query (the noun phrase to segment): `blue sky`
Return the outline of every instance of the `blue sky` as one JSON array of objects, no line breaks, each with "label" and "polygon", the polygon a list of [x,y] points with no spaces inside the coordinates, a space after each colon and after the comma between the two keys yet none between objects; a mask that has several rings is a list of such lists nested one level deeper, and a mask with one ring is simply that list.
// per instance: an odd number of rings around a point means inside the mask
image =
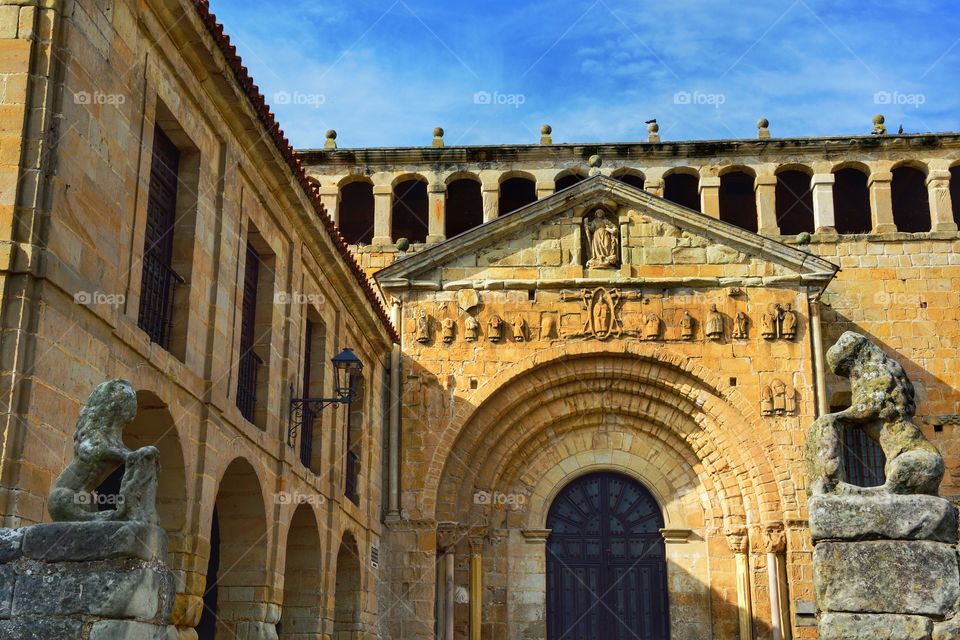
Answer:
[{"label": "blue sky", "polygon": [[555,142],[611,142],[645,140],[647,118],[658,118],[663,140],[755,137],[757,118],[768,117],[773,136],[833,135],[870,132],[872,115],[884,112],[892,132],[901,124],[907,132],[960,130],[960,3],[948,0],[744,0],[668,0],[663,2],[607,0],[568,2],[533,0],[465,2],[454,0],[211,0],[211,4],[296,148],[321,147],[328,127],[338,130],[340,147],[430,145],[432,127],[443,126],[447,145],[537,143],[541,123],[552,124]]}]

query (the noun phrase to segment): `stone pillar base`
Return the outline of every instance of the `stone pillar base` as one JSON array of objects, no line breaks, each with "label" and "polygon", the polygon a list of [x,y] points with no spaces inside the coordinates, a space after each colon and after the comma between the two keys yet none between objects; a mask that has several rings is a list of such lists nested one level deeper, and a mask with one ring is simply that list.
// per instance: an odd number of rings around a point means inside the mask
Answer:
[{"label": "stone pillar base", "polygon": [[869,496],[815,496],[809,502],[811,533],[814,542],[813,567],[821,640],[946,640],[960,636],[948,635],[960,593],[960,567],[957,556],[957,512],[948,501],[933,495],[889,495]]},{"label": "stone pillar base", "polygon": [[176,640],[180,635],[169,622],[174,598],[174,579],[165,562],[167,537],[161,528],[133,522],[43,523],[22,529],[0,529],[0,639],[114,640],[120,638],[151,640]]}]

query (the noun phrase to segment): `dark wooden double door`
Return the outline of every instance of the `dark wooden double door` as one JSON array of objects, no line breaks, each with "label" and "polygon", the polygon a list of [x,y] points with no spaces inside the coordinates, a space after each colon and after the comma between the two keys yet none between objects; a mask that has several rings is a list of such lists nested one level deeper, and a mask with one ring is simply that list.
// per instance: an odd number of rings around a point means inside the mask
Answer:
[{"label": "dark wooden double door", "polygon": [[625,476],[614,473],[595,473],[578,478],[562,490],[551,507],[547,525],[551,532],[547,546],[547,612],[548,640],[669,640],[669,621],[665,548],[660,530],[664,525],[661,511],[653,496],[640,484]]}]

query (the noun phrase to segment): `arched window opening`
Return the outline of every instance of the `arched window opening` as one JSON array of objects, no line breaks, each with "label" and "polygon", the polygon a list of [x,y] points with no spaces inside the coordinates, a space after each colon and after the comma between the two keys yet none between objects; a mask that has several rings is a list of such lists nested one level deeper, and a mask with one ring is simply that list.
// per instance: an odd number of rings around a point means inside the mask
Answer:
[{"label": "arched window opening", "polygon": [[741,171],[733,171],[722,176],[719,195],[720,219],[748,231],[757,233],[757,218],[756,199],[754,189],[755,177]]},{"label": "arched window opening", "polygon": [[835,182],[833,190],[833,198],[835,213],[835,225],[839,234],[846,234],[870,233],[872,227],[871,212],[868,185],[868,176],[862,171],[852,168],[845,168],[834,172]]},{"label": "arched window opening", "polygon": [[406,238],[411,242],[425,242],[428,230],[428,199],[426,182],[414,179],[399,182],[394,189],[392,213],[392,239],[395,241],[401,238]]},{"label": "arched window opening", "polygon": [[359,506],[360,502],[360,482],[362,471],[362,462],[365,407],[366,396],[364,379],[361,375],[357,375],[354,382],[355,388],[354,396],[348,407],[345,440],[345,496],[355,504]]},{"label": "arched window opening", "polygon": [[796,235],[803,232],[813,233],[815,230],[811,184],[811,176],[801,171],[793,170],[786,170],[777,174],[777,179],[775,196],[777,221],[782,235]]},{"label": "arched window opening", "polygon": [[585,180],[585,177],[577,173],[569,173],[555,180],[555,191],[559,191],[575,185],[584,180]]},{"label": "arched window opening", "polygon": [[537,201],[536,186],[534,181],[527,178],[519,177],[506,179],[500,186],[500,195],[499,200],[498,215],[502,216],[522,207]]},{"label": "arched window opening", "polygon": [[701,211],[701,204],[699,192],[699,180],[698,176],[685,173],[674,173],[666,176],[664,180],[664,198],[679,205],[695,211]]},{"label": "arched window opening", "polygon": [[622,174],[614,176],[615,179],[632,186],[643,191],[645,184],[644,176],[633,173],[622,173]]},{"label": "arched window opening", "polygon": [[480,183],[471,179],[459,179],[452,182],[447,186],[446,203],[446,223],[445,234],[447,238],[453,237],[482,224],[483,220],[483,203]]},{"label": "arched window opening", "polygon": [[340,191],[339,216],[339,227],[341,233],[349,244],[368,244],[372,241],[374,230],[374,204],[373,187],[371,183],[364,181],[356,181],[344,185]]},{"label": "arched window opening", "polygon": [[893,170],[892,193],[893,217],[898,230],[902,232],[925,232],[931,230],[931,219],[928,193],[925,174],[918,169],[907,166],[902,166]]}]

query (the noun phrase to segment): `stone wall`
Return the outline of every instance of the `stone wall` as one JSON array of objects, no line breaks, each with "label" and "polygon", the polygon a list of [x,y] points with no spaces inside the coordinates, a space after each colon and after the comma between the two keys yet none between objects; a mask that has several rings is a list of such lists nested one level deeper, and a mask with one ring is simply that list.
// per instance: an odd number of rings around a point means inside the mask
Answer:
[{"label": "stone wall", "polygon": [[[17,527],[45,520],[44,501],[53,478],[71,454],[73,421],[83,400],[100,380],[122,376],[138,390],[141,414],[125,436],[133,445],[156,444],[164,471],[158,501],[177,591],[174,619],[183,638],[193,638],[207,577],[214,507],[220,523],[222,624],[244,637],[254,625],[266,630],[285,623],[282,604],[303,589],[315,595],[309,615],[320,635],[351,624],[357,633],[369,633],[376,618],[375,572],[368,561],[380,538],[383,385],[392,332],[366,281],[353,270],[342,246],[263,108],[203,2],[78,2],[0,2],[0,73],[5,86],[0,151],[0,169],[7,177],[0,191],[0,286],[2,290],[2,432],[5,445],[0,466],[0,511],[5,525]],[[174,248],[187,282],[176,290],[176,346],[164,350],[138,326],[144,236],[155,124],[182,150],[177,224],[188,222]],[[346,410],[330,406],[317,422],[310,468],[299,462],[299,435],[289,437],[291,393],[301,395],[306,317],[317,323],[313,376],[317,393],[333,396],[333,372],[328,360],[344,347],[352,347],[365,365],[366,393],[355,408],[360,436],[359,505],[344,498]],[[237,407],[240,310],[245,247],[249,238],[266,257],[273,290],[262,292],[258,312],[265,320],[255,348],[264,361],[256,420],[248,422]],[[356,557],[356,583],[362,585],[356,620],[335,622],[338,556],[343,543]],[[309,546],[287,546],[290,537],[313,541]],[[300,572],[284,583],[286,565]]]}]

